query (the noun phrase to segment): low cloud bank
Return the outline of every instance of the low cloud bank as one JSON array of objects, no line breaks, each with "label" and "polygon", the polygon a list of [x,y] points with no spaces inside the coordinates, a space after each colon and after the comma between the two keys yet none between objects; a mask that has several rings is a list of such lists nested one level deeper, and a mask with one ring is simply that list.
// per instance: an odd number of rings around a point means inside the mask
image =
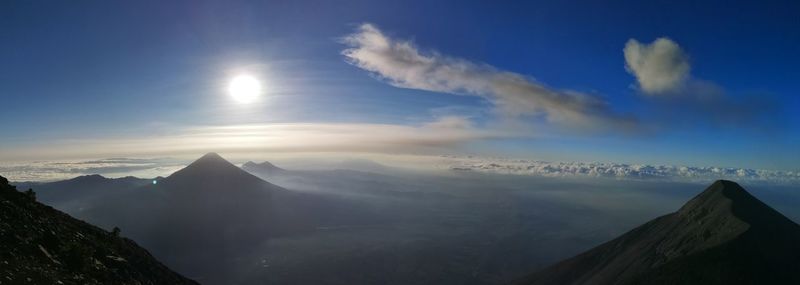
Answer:
[{"label": "low cloud bank", "polygon": [[553,162],[518,159],[488,158],[449,156],[442,156],[446,168],[456,171],[473,171],[491,173],[556,177],[603,177],[625,179],[640,179],[690,182],[706,182],[717,179],[726,179],[747,182],[760,182],[780,184],[800,184],[800,172],[742,168],[708,167],[661,165],[610,163],[588,162]]},{"label": "low cloud bank", "polygon": [[84,175],[98,174],[112,178],[128,176],[134,176],[142,178],[151,178],[169,174],[184,166],[184,162],[163,158],[150,159],[134,158],[106,158],[108,159],[68,161],[41,161],[18,163],[6,163],[0,164],[0,174],[12,181],[18,182],[25,181],[52,181],[68,179]]},{"label": "low cloud bank", "polygon": [[[678,182],[694,182],[707,183],[712,180],[725,179],[743,182],[788,185],[800,185],[800,171],[783,171],[745,168],[635,164],[591,162],[556,162],[522,159],[482,157],[478,156],[430,155],[384,155],[372,156],[364,154],[376,161],[385,162],[394,170],[407,169],[423,170],[430,174],[443,170],[449,171],[553,177],[579,177],[625,179]],[[172,159],[143,159],[112,158],[98,160],[49,162],[43,161],[20,164],[0,164],[0,175],[8,178],[12,181],[50,181],[68,179],[81,175],[100,174],[111,178],[129,176],[148,178],[159,176],[166,176],[183,167],[192,160]],[[301,163],[292,167],[302,169],[344,169],[363,170],[363,162],[353,165],[352,161],[342,160],[343,156],[323,157],[317,156],[288,159],[289,162]],[[282,155],[256,152],[244,156],[246,160],[258,160],[253,157],[266,157],[278,158]],[[321,166],[330,166],[332,162],[337,162],[333,168]],[[374,166],[380,164],[368,160]]]}]

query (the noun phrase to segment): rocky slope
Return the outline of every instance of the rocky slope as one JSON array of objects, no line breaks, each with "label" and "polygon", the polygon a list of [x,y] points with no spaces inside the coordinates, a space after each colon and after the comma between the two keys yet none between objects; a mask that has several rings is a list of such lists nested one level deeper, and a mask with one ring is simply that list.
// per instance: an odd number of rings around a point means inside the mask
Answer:
[{"label": "rocky slope", "polygon": [[156,260],[144,249],[131,240],[119,236],[119,231],[108,232],[35,201],[35,192],[18,192],[14,186],[9,185],[8,180],[0,176],[0,284],[198,284],[174,272]]},{"label": "rocky slope", "polygon": [[679,211],[655,219],[595,248],[519,280],[516,284],[800,284],[800,226],[755,198],[734,182],[721,180],[716,182],[686,204]]}]

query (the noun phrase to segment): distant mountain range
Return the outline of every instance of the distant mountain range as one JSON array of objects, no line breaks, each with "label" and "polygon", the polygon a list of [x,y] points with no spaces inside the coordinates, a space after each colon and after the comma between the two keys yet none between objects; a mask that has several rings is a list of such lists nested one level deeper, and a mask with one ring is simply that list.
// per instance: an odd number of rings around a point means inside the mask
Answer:
[{"label": "distant mountain range", "polygon": [[800,284],[800,226],[752,196],[736,183],[729,181],[717,181],[674,213],[657,218],[613,240],[519,280],[516,284]]},{"label": "distant mountain range", "polygon": [[35,201],[35,192],[21,193],[4,178],[0,176],[0,242],[0,284],[195,284],[197,283],[172,271],[153,258],[149,253],[131,240],[119,236],[119,232],[109,232],[73,218],[63,213]]},{"label": "distant mountain range", "polygon": [[36,191],[38,200],[48,205],[57,205],[58,209],[66,212],[80,219],[85,219],[84,215],[85,211],[100,203],[103,203],[106,198],[120,195],[124,193],[148,184],[152,184],[153,180],[133,177],[112,178],[108,178],[95,174],[72,178],[67,180],[46,183],[34,182],[23,182],[14,184],[20,189],[27,189],[31,188]]}]

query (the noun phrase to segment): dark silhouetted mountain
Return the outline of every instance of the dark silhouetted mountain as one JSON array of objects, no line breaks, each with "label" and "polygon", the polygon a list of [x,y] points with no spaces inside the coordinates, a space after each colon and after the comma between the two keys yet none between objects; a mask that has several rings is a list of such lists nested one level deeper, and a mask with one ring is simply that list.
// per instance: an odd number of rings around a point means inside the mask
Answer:
[{"label": "dark silhouetted mountain", "polygon": [[80,176],[71,179],[60,181],[43,183],[39,182],[25,182],[15,183],[19,189],[36,188],[38,196],[41,200],[56,202],[66,201],[72,197],[78,197],[90,195],[101,195],[112,194],[116,191],[120,191],[126,189],[131,189],[151,183],[153,180],[138,178],[130,176],[119,178],[107,178],[97,174]]},{"label": "dark silhouetted mountain", "polygon": [[242,165],[242,169],[250,173],[276,174],[286,173],[288,171],[284,169],[279,167],[278,167],[271,163],[267,161],[261,163],[257,163],[249,161]]},{"label": "dark silhouetted mountain", "polygon": [[228,237],[245,237],[258,238],[275,228],[274,221],[277,217],[272,206],[273,198],[278,199],[288,191],[251,175],[225,160],[215,153],[208,153],[184,168],[161,180],[157,184],[144,186],[130,197],[139,204],[127,216],[133,220],[141,218],[138,208],[143,207],[158,216],[152,216],[149,221],[156,223],[153,227],[162,233],[172,233],[159,239],[162,248],[179,249],[184,242],[187,234],[193,237],[193,243],[202,243],[210,246],[219,245]]},{"label": "dark silhouetted mountain", "polygon": [[152,183],[152,180],[133,177],[112,178],[108,178],[95,174],[76,177],[72,179],[60,181],[44,183],[34,182],[27,182],[15,183],[19,189],[27,189],[32,188],[36,189],[38,200],[65,212],[70,213],[80,219],[84,219],[81,212],[109,196],[118,195],[136,188]]},{"label": "dark silhouetted mountain", "polygon": [[755,198],[734,182],[721,180],[715,182],[703,192],[691,200],[678,211],[655,219],[624,234],[617,238],[574,257],[563,261],[520,280],[517,284],[800,284],[800,226]]},{"label": "dark silhouetted mountain", "polygon": [[327,195],[294,192],[270,183],[250,174],[214,153],[209,153],[180,170],[154,184],[149,184],[107,199],[87,210],[90,221],[109,228],[119,226],[152,251],[167,264],[179,271],[202,282],[213,279],[212,283],[223,283],[233,277],[224,272],[214,271],[215,266],[235,259],[255,246],[271,238],[314,231],[318,228],[336,225],[351,225],[368,224],[376,220],[376,215],[366,212],[352,202]]},{"label": "dark silhouetted mountain", "polygon": [[[129,239],[117,236],[120,233],[111,233],[71,217],[59,211],[35,201],[33,193],[21,193],[4,178],[0,176],[0,282],[11,284],[195,284],[197,283],[172,271],[153,258],[148,252]],[[84,179],[97,179],[97,177],[87,177]]]}]

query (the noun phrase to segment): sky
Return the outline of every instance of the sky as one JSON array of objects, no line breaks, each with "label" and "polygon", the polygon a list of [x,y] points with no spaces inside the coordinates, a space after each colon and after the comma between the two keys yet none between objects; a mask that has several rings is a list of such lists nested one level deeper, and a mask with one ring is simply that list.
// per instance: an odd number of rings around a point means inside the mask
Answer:
[{"label": "sky", "polygon": [[[429,155],[478,155],[558,161],[583,161],[737,167],[800,171],[800,104],[795,87],[800,74],[800,3],[793,1],[615,1],[611,4],[598,1],[159,1],[3,1],[0,7],[0,161],[29,161],[96,158],[190,156],[210,151],[258,156],[301,153]],[[263,88],[251,103],[236,102],[228,92],[230,81],[241,74],[256,78]]]}]

